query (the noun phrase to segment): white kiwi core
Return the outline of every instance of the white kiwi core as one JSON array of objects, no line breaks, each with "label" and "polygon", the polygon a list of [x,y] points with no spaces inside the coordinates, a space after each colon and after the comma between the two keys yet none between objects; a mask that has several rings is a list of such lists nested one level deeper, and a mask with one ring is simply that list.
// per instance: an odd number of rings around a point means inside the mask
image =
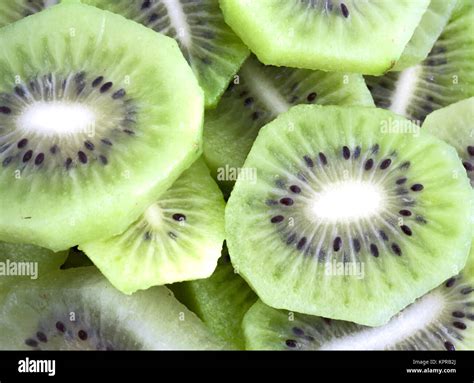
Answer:
[{"label": "white kiwi core", "polygon": [[382,210],[385,204],[384,193],[383,189],[379,186],[373,183],[363,181],[348,180],[325,185],[322,190],[315,194],[311,200],[309,212],[313,219],[323,220],[329,222],[349,222],[372,217],[378,215]]},{"label": "white kiwi core", "polygon": [[78,103],[60,101],[48,102],[40,101],[26,106],[17,120],[17,125],[19,129],[32,134],[36,133],[46,137],[51,136],[66,136],[81,133],[87,133],[93,131],[96,121],[96,116],[94,111],[88,106]]}]

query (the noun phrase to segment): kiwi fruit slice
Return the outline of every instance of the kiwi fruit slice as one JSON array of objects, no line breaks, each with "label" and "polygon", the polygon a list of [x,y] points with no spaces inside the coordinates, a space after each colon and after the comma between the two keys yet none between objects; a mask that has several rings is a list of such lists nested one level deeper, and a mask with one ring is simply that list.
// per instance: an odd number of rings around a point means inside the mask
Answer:
[{"label": "kiwi fruit slice", "polygon": [[428,115],[423,125],[423,129],[425,129],[434,135],[445,141],[456,149],[463,163],[465,169],[471,182],[471,186],[474,186],[474,96],[436,111]]},{"label": "kiwi fruit slice", "polygon": [[64,262],[67,256],[67,252],[61,252],[55,253],[50,250],[27,244],[15,244],[0,242],[0,301],[13,284],[19,280],[37,280],[43,277],[53,270],[59,270],[61,266]]},{"label": "kiwi fruit slice", "polygon": [[0,0],[0,28],[23,18],[39,12],[54,5],[58,4],[61,0]]},{"label": "kiwi fruit slice", "polygon": [[14,287],[6,298],[0,310],[0,348],[6,350],[107,350],[218,349],[229,348],[226,344],[212,335],[198,318],[183,305],[178,302],[166,287],[153,288],[127,297],[111,286],[94,268],[77,268],[50,274],[48,278],[35,283],[25,282]]},{"label": "kiwi fruit slice", "polygon": [[419,64],[410,67],[400,72],[392,72],[380,77],[367,76],[366,81],[378,107],[385,108],[421,124],[429,113],[466,98],[474,96],[474,3],[470,0],[459,0],[447,25],[426,59]]},{"label": "kiwi fruit slice", "polygon": [[465,269],[458,275],[447,280],[441,285],[416,301],[390,320],[386,325],[379,327],[366,327],[351,323],[273,309],[260,301],[254,304],[245,316],[243,324],[247,348],[259,350],[265,349],[276,350],[450,350],[473,350],[474,343],[474,251]]},{"label": "kiwi fruit slice", "polygon": [[235,181],[237,172],[241,168],[250,149],[261,127],[295,104],[328,104],[373,106],[374,102],[361,75],[315,71],[282,67],[264,66],[252,55],[244,64],[237,76],[227,89],[216,109],[206,111],[204,127],[204,157],[213,175],[226,194],[230,193]]},{"label": "kiwi fruit slice", "polygon": [[129,295],[139,289],[145,289],[151,286],[167,284],[182,281],[209,277],[215,269],[220,256],[224,239],[224,211],[225,205],[222,193],[210,175],[208,169],[202,160],[198,160],[156,201],[123,233],[117,236],[83,244],[80,247],[116,288]]},{"label": "kiwi fruit slice", "polygon": [[272,65],[378,75],[383,74],[394,66],[414,32],[429,4],[429,0],[406,0],[393,2],[346,0],[261,0],[257,1],[239,0],[220,0],[225,19],[238,35],[263,64]]},{"label": "kiwi fruit slice", "polygon": [[0,199],[0,240],[8,242],[27,242],[57,251],[64,250],[81,243],[123,232],[177,177],[199,157],[201,149],[203,106],[203,96],[195,78],[173,39],[155,33],[118,15],[74,2],[68,2],[50,8],[2,28],[0,32],[2,47],[0,54]]},{"label": "kiwi fruit slice", "polygon": [[406,46],[400,58],[392,69],[394,71],[399,71],[405,69],[421,62],[427,57],[433,46],[445,27],[449,19],[457,0],[431,0],[429,5],[414,33],[412,37]]},{"label": "kiwi fruit slice", "polygon": [[239,275],[235,273],[226,249],[224,250],[214,274],[209,278],[174,284],[169,286],[179,300],[200,317],[213,333],[239,349],[244,349],[245,343],[241,325],[244,316],[248,309],[256,302],[257,297],[247,284]]},{"label": "kiwi fruit slice", "polygon": [[204,92],[206,107],[214,107],[230,81],[249,54],[248,49],[229,27],[225,22],[217,0],[86,0],[84,2],[122,15],[158,32],[162,33],[173,38],[177,41],[184,56],[193,70]]},{"label": "kiwi fruit slice", "polygon": [[465,264],[471,244],[473,232],[472,224],[473,194],[460,160],[454,148],[424,132],[407,120],[388,111],[367,107],[351,107],[298,105],[261,129],[243,167],[256,169],[257,180],[238,179],[226,207],[226,239],[233,265],[267,305],[303,313],[350,321],[371,326],[382,325],[403,308],[461,270]]}]

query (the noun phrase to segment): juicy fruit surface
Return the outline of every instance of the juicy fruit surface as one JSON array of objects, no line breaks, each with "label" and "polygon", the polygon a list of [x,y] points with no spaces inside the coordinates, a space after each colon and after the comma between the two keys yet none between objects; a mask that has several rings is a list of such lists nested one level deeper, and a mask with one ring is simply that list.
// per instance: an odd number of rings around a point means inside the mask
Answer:
[{"label": "juicy fruit surface", "polygon": [[58,4],[61,0],[0,0],[0,28],[23,18],[39,12],[54,5]]},{"label": "juicy fruit surface", "polygon": [[474,186],[474,97],[463,100],[442,109],[440,109],[427,116],[423,126],[427,131],[445,141],[456,149],[463,162],[463,165],[471,182],[471,186]]},{"label": "juicy fruit surface", "polygon": [[85,0],[90,4],[122,15],[138,22],[156,31],[171,37],[177,41],[184,56],[196,75],[201,86],[205,92],[206,106],[215,106],[233,76],[246,58],[249,52],[247,48],[234,33],[225,22],[217,0],[99,0]]},{"label": "juicy fruit surface", "polygon": [[256,301],[257,297],[247,284],[234,270],[230,262],[228,254],[223,254],[215,271],[211,277],[207,279],[191,281],[173,285],[170,286],[178,299],[199,316],[212,332],[216,334],[226,341],[240,349],[244,349],[245,345],[244,338],[241,326],[243,318],[247,311]]},{"label": "juicy fruit surface", "polygon": [[419,63],[427,57],[433,46],[445,27],[457,0],[431,0],[429,5],[414,33],[404,50],[401,57],[397,62],[392,70],[399,71]]},{"label": "juicy fruit surface", "polygon": [[392,72],[380,77],[365,77],[376,103],[377,107],[384,108],[418,122],[423,122],[427,115],[433,111],[474,95],[474,3],[470,0],[459,0],[445,29],[433,47],[427,58],[419,64],[407,68],[400,72]]},{"label": "juicy fruit surface", "polygon": [[254,57],[250,57],[239,71],[237,79],[238,83],[232,82],[215,110],[208,110],[205,117],[204,132],[204,157],[214,176],[226,192],[230,192],[236,178],[236,170],[241,168],[250,149],[261,127],[269,122],[295,104],[324,104],[373,106],[373,101],[362,77],[354,74],[330,73],[281,67],[264,66]]},{"label": "juicy fruit surface", "polygon": [[399,58],[429,4],[428,0],[412,1],[408,0],[392,2],[349,0],[344,2],[305,0],[261,0],[257,1],[239,0],[219,0],[227,22],[264,64],[331,71],[345,71],[358,73],[379,75],[389,70]]},{"label": "juicy fruit surface", "polygon": [[299,312],[350,321],[372,326],[381,325],[400,310],[462,269],[471,245],[473,201],[472,191],[461,163],[454,149],[398,116],[380,109],[359,107],[311,106],[296,106],[262,129],[244,165],[257,171],[256,183],[239,178],[231,195],[226,210],[227,243],[233,264],[267,305]]},{"label": "juicy fruit surface", "polygon": [[185,171],[169,190],[162,195],[159,200],[146,209],[144,214],[123,233],[117,236],[81,245],[81,249],[85,252],[115,287],[125,293],[131,293],[139,289],[145,289],[151,286],[209,277],[215,269],[220,256],[224,238],[224,211],[225,205],[221,191],[210,176],[209,171],[203,161],[199,160]]},{"label": "juicy fruit surface", "polygon": [[362,326],[352,323],[299,314],[290,313],[268,307],[260,301],[251,308],[244,318],[244,330],[247,348],[258,350],[266,349],[275,350],[451,350],[472,350],[474,346],[474,284],[473,253],[471,255],[470,263],[461,274],[448,280],[440,286],[419,299],[383,326],[372,328]]},{"label": "juicy fruit surface", "polygon": [[[0,33],[0,39],[4,42],[0,54],[0,239],[11,242],[20,242],[26,238],[29,242],[55,250],[62,250],[87,241],[121,232],[199,156],[202,129],[203,97],[194,77],[173,40],[156,34],[119,16],[87,6],[70,3],[56,6],[6,27]],[[116,30],[121,30],[123,35],[117,37]]]},{"label": "juicy fruit surface", "polygon": [[62,271],[50,276],[46,281],[18,284],[6,298],[0,310],[0,348],[8,350],[157,350],[200,349],[221,349],[225,346],[223,342],[214,339],[198,318],[175,299],[172,293],[164,287],[155,288],[129,296],[125,296],[113,288],[110,284],[91,268],[83,268]]}]

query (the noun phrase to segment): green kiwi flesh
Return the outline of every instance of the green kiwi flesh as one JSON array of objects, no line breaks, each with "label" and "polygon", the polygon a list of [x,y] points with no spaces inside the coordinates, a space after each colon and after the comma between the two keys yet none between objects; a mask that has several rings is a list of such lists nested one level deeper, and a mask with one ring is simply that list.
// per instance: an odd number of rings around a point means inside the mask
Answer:
[{"label": "green kiwi flesh", "polygon": [[0,0],[0,28],[23,18],[39,12],[54,5],[58,4],[61,0]]},{"label": "green kiwi flesh", "polygon": [[222,349],[230,347],[212,335],[198,318],[175,299],[172,293],[166,287],[157,287],[129,296],[124,295],[111,286],[94,268],[77,268],[50,274],[47,279],[34,282],[24,282],[12,288],[0,309],[0,348],[4,350],[168,350]]},{"label": "green kiwi flesh", "polygon": [[325,0],[261,0],[257,1],[239,0],[219,0],[226,21],[263,64],[330,71],[349,72],[378,75],[382,74],[394,66],[414,32],[429,4],[429,0],[405,0],[393,2],[349,0],[345,1]]},{"label": "green kiwi flesh", "polygon": [[152,286],[210,277],[217,265],[217,261],[221,254],[224,238],[224,211],[225,205],[222,193],[210,175],[208,169],[202,160],[198,160],[156,201],[122,234],[88,243],[83,243],[80,247],[116,288],[129,295],[139,289],[146,289]]},{"label": "green kiwi flesh", "polygon": [[427,57],[433,46],[445,27],[449,19],[457,0],[431,0],[429,5],[414,33],[404,50],[400,58],[392,69],[394,71],[400,71],[419,63]]},{"label": "green kiwi flesh", "polygon": [[55,253],[49,250],[32,245],[24,244],[15,244],[0,242],[0,301],[6,293],[17,281],[26,279],[37,280],[42,278],[50,272],[55,270],[59,270],[67,256],[67,252],[61,252]]},{"label": "green kiwi flesh", "polygon": [[375,326],[384,324],[399,311],[461,270],[466,262],[473,235],[472,220],[473,194],[463,167],[454,148],[419,129],[416,125],[388,111],[366,107],[349,107],[300,105],[281,115],[261,130],[243,166],[255,170],[257,179],[239,178],[226,206],[226,238],[230,256],[235,267],[267,305],[303,313]]},{"label": "green kiwi flesh", "polygon": [[57,251],[67,249],[80,243],[123,232],[200,154],[202,133],[203,96],[195,78],[173,39],[160,35],[120,16],[75,2],[68,2],[50,8],[0,29],[2,48],[0,55],[0,190],[0,240],[8,242],[27,242]]},{"label": "green kiwi flesh", "polygon": [[456,149],[463,163],[465,169],[471,182],[471,186],[474,186],[474,97],[463,100],[436,111],[427,116],[423,126],[427,131],[445,141]]},{"label": "green kiwi flesh", "polygon": [[455,277],[450,278],[437,288],[420,298],[381,327],[366,327],[351,323],[273,309],[259,301],[249,310],[244,319],[243,326],[246,339],[246,348],[256,350],[450,350],[473,350],[474,343],[474,251],[468,263],[463,271]]},{"label": "green kiwi flesh", "polygon": [[265,66],[252,56],[245,63],[223,96],[216,109],[206,111],[204,127],[204,157],[211,170],[212,174],[226,194],[229,194],[248,153],[261,127],[295,104],[350,105],[373,106],[373,100],[362,76],[355,74],[332,73],[281,67]]},{"label": "green kiwi flesh", "polygon": [[186,282],[170,285],[169,287],[175,294],[177,298],[200,317],[213,333],[239,349],[245,349],[245,342],[241,326],[244,315],[248,310],[256,301],[257,297],[244,280],[234,271],[227,252],[225,251],[219,261],[217,268],[210,278]]},{"label": "green kiwi flesh", "polygon": [[446,27],[425,60],[400,72],[392,72],[380,77],[365,76],[368,86],[378,107],[388,109],[409,119],[421,124],[429,113],[466,98],[474,97],[474,3],[470,0],[459,0]]},{"label": "green kiwi flesh", "polygon": [[204,89],[206,107],[214,107],[217,103],[232,77],[237,72],[249,53],[248,49],[240,40],[225,22],[217,0],[85,0],[86,3],[117,13],[173,38],[177,41],[183,54],[197,77],[200,85]]}]

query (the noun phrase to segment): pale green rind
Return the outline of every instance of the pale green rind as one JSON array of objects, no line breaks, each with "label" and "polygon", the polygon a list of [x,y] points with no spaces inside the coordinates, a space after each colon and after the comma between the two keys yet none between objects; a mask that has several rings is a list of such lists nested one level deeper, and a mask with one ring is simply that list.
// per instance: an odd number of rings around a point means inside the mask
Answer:
[{"label": "pale green rind", "polygon": [[345,2],[351,14],[347,19],[336,13],[328,15],[320,9],[313,11],[308,3],[284,0],[261,0],[257,1],[239,0],[219,0],[226,21],[250,49],[264,64],[333,71],[380,75],[392,68],[402,53],[429,4],[429,0],[414,1],[410,0],[392,2],[385,4],[374,2]]},{"label": "pale green rind", "polygon": [[[111,13],[75,3],[67,3],[53,7],[3,28],[0,32],[0,39],[4,41],[0,55],[0,92],[12,90],[16,76],[27,79],[33,65],[46,73],[57,69],[57,61],[66,61],[65,66],[72,71],[111,66],[129,76],[127,95],[137,99],[141,110],[139,124],[141,128],[134,145],[130,145],[121,156],[121,165],[128,164],[120,175],[113,164],[101,168],[99,183],[89,179],[86,169],[97,169],[98,163],[75,169],[72,177],[61,168],[51,174],[36,176],[29,173],[18,179],[13,171],[1,171],[0,176],[0,239],[9,242],[27,242],[55,250],[62,250],[81,243],[123,232],[157,197],[168,188],[181,172],[199,157],[201,150],[203,106],[203,95],[192,72],[183,57],[175,41]],[[17,47],[31,47],[38,50],[25,67],[25,56],[16,52]],[[45,54],[43,42],[54,41],[54,55]],[[116,58],[123,54],[119,63]],[[51,27],[56,31],[52,36]],[[78,184],[77,178],[84,180]],[[115,33],[121,31],[120,37]]]},{"label": "pale green rind", "polygon": [[[202,160],[198,160],[153,204],[159,208],[160,223],[154,223],[148,216],[147,211],[122,234],[97,241],[84,243],[80,247],[116,288],[127,294],[153,286],[209,277],[215,269],[220,256],[224,239],[224,214],[225,204],[222,193],[211,177],[208,169]],[[186,217],[185,222],[177,222],[171,218],[174,213],[183,213]],[[147,241],[144,236],[147,231],[147,226],[154,237]],[[169,236],[169,230],[175,234],[176,240]]]},{"label": "pale green rind", "polygon": [[[257,180],[238,179],[226,208],[226,229],[229,252],[234,265],[266,304],[275,307],[320,316],[351,321],[371,326],[384,324],[399,311],[462,269],[466,261],[472,240],[473,194],[461,163],[454,149],[431,135],[421,132],[419,136],[394,132],[380,133],[382,121],[404,124],[408,122],[402,118],[382,109],[358,107],[312,106],[296,106],[262,129],[243,166],[257,169]],[[388,252],[378,258],[370,257],[365,259],[365,279],[325,277],[323,268],[318,266],[317,257],[305,257],[293,247],[287,247],[276,235],[268,215],[266,202],[270,185],[274,184],[276,175],[281,172],[295,173],[301,166],[291,151],[304,149],[307,153],[339,150],[342,140],[352,147],[358,144],[373,146],[376,141],[382,147],[403,149],[404,158],[416,164],[417,174],[407,173],[423,185],[423,213],[428,221],[428,225],[417,225],[416,240],[410,239],[407,253],[398,258]]]},{"label": "pale green rind", "polygon": [[406,46],[400,58],[395,65],[392,71],[400,71],[414,65],[419,63],[427,57],[434,44],[444,29],[449,19],[457,0],[431,0],[429,6],[423,16],[412,37]]},{"label": "pale green rind", "polygon": [[[101,332],[112,344],[116,343],[115,350],[120,344],[128,350],[207,350],[226,349],[230,346],[212,336],[199,319],[183,305],[178,302],[170,291],[164,287],[153,288],[130,296],[123,295],[114,288],[97,272],[92,268],[78,268],[51,274],[49,278],[36,283],[26,282],[17,285],[6,298],[0,310],[0,350],[32,350],[25,343],[25,338],[34,337],[40,325],[42,332],[61,335],[55,328],[55,317],[51,311],[69,317],[70,313],[74,313],[78,320],[85,321],[93,327],[99,325]],[[51,348],[54,341],[50,338],[47,344],[40,343],[40,347],[44,349]]]}]

